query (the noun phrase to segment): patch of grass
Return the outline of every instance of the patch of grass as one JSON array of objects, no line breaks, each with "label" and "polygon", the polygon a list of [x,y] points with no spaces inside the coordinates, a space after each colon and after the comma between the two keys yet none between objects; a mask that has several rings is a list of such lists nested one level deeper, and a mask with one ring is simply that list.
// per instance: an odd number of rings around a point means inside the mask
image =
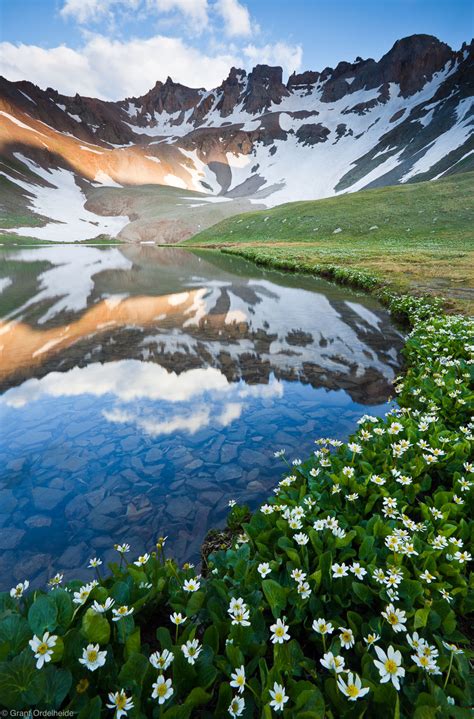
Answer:
[{"label": "patch of grass", "polygon": [[[0,229],[9,229],[19,227],[34,227],[45,225],[46,218],[33,212],[29,205],[29,201],[25,192],[6,177],[0,175]],[[13,164],[4,162],[3,164]],[[16,167],[11,167],[17,171]]]},{"label": "patch of grass", "polygon": [[0,246],[11,247],[17,245],[25,246],[25,245],[29,246],[33,245],[37,246],[55,244],[59,244],[54,242],[45,240],[41,240],[37,238],[26,236],[18,235],[13,233],[5,232],[0,232]]},{"label": "patch of grass", "polygon": [[363,191],[323,200],[291,203],[268,210],[243,214],[224,221],[191,238],[184,244],[197,246],[230,247],[238,254],[249,259],[263,258],[270,248],[276,262],[302,266],[307,271],[317,272],[318,267],[337,265],[370,273],[399,292],[412,291],[447,296],[455,309],[468,313],[474,309],[474,207],[472,199],[473,173],[465,173],[436,181]]}]

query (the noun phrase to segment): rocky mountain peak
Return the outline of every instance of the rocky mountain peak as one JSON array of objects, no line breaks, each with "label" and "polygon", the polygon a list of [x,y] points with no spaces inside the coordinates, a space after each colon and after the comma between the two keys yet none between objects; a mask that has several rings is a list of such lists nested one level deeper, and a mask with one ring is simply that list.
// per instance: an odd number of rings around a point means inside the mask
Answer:
[{"label": "rocky mountain peak", "polygon": [[469,99],[474,95],[472,44],[454,53],[446,44],[429,35],[415,35],[397,42],[379,61],[357,57],[353,63],[345,60],[323,70],[293,73],[284,85],[282,67],[259,64],[250,72],[233,66],[220,86],[208,90],[186,87],[169,77],[159,81],[144,95],[114,102],[77,95],[66,96],[51,89],[45,91],[28,82],[13,82],[0,78],[0,128],[5,156],[15,159],[18,151],[46,169],[55,162],[95,182],[166,184],[236,197],[254,195],[275,202],[320,197],[343,191],[436,177],[472,168],[472,106]]},{"label": "rocky mountain peak", "polygon": [[282,98],[290,94],[288,90],[282,81],[282,68],[278,66],[260,65],[256,65],[252,71],[248,76],[248,85],[243,109],[252,114],[268,109],[272,103],[280,104]]},{"label": "rocky mountain peak", "polygon": [[383,56],[377,65],[377,71],[380,75],[383,82],[394,82],[399,83],[401,95],[406,97],[418,91],[432,78],[433,74],[441,70],[452,57],[453,51],[447,44],[430,35],[418,34],[398,40],[387,54]]},{"label": "rocky mountain peak", "polygon": [[155,85],[150,91],[140,98],[137,98],[138,103],[142,105],[142,114],[149,113],[152,117],[156,111],[159,115],[164,112],[171,114],[188,110],[196,106],[200,99],[204,90],[200,89],[189,88],[179,83],[174,82],[169,75],[164,83],[157,81]]},{"label": "rocky mountain peak", "polygon": [[287,88],[291,91],[298,88],[304,88],[308,90],[318,82],[320,76],[320,72],[310,71],[306,71],[302,73],[293,72],[289,78],[287,84]]},{"label": "rocky mountain peak", "polygon": [[220,99],[217,105],[217,109],[224,118],[230,115],[235,107],[239,104],[245,85],[247,74],[245,70],[232,67],[228,76],[217,90],[220,95]]}]

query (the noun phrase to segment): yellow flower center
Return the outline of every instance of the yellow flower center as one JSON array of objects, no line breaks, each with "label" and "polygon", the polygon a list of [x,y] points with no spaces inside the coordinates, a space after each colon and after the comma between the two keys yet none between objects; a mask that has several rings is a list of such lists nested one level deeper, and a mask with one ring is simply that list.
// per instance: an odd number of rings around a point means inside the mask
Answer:
[{"label": "yellow flower center", "polygon": [[188,651],[188,652],[190,656],[194,656],[196,651],[194,647],[190,647]]},{"label": "yellow flower center", "polygon": [[242,675],[238,675],[240,676],[237,676],[236,681],[239,686],[243,686],[245,683],[245,679]]},{"label": "yellow flower center", "polygon": [[390,674],[395,674],[397,670],[397,665],[395,661],[391,659],[387,659],[385,663],[385,667],[386,671]]},{"label": "yellow flower center", "polygon": [[88,660],[91,662],[95,662],[97,659],[98,655],[97,651],[93,650],[92,650],[88,652]]},{"label": "yellow flower center", "polygon": [[346,643],[351,641],[351,636],[348,632],[344,632],[342,635],[342,641]]},{"label": "yellow flower center", "polygon": [[392,613],[390,613],[388,617],[388,622],[393,625],[397,624],[398,622],[398,618],[396,614]]},{"label": "yellow flower center", "polygon": [[283,699],[283,696],[281,692],[277,692],[276,694],[275,692],[275,700],[277,703],[281,703]]},{"label": "yellow flower center", "polygon": [[351,685],[347,685],[347,695],[351,697],[357,697],[359,694],[359,689],[353,684],[349,684]]},{"label": "yellow flower center", "polygon": [[281,637],[284,635],[284,631],[283,627],[277,627],[275,632],[276,636]]},{"label": "yellow flower center", "polygon": [[166,694],[167,690],[167,686],[166,683],[163,683],[159,685],[157,689],[157,692],[160,697],[162,697]]},{"label": "yellow flower center", "polygon": [[340,658],[339,657],[335,657],[333,661],[334,663],[335,668],[338,668],[342,663]]},{"label": "yellow flower center", "polygon": [[47,644],[43,642],[43,643],[40,644],[37,649],[37,653],[41,654],[45,654],[47,653],[49,648]]},{"label": "yellow flower center", "polygon": [[127,696],[124,694],[119,694],[116,700],[116,706],[118,710],[124,709],[127,702]]},{"label": "yellow flower center", "polygon": [[420,657],[420,664],[425,667],[429,665],[429,657],[425,655]]}]

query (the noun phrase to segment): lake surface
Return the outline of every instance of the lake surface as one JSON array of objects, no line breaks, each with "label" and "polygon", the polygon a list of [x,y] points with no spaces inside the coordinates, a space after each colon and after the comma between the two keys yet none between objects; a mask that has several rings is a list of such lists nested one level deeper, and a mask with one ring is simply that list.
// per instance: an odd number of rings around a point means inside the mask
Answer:
[{"label": "lake surface", "polygon": [[153,546],[157,536],[168,535],[168,547],[180,561],[198,561],[200,545],[207,529],[224,524],[230,498],[254,507],[268,496],[284,468],[273,452],[284,447],[290,460],[310,454],[317,436],[347,437],[362,413],[381,415],[387,411],[392,379],[398,371],[403,337],[392,324],[387,312],[373,299],[320,280],[260,269],[239,259],[211,252],[195,254],[180,249],[130,245],[117,247],[59,246],[2,249],[0,258],[0,590],[26,578],[37,586],[61,570],[67,578],[92,576],[86,566],[90,557],[114,558],[113,543],[128,541],[134,556]]}]

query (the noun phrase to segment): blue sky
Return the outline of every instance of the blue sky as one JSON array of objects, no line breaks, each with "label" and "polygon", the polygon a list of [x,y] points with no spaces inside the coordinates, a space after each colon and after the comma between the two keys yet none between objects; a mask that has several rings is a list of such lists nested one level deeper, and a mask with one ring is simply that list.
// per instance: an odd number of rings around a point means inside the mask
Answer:
[{"label": "blue sky", "polygon": [[283,65],[285,76],[293,70],[319,69],[342,60],[352,60],[357,56],[379,58],[401,37],[415,33],[432,33],[456,49],[473,35],[473,0],[291,0],[119,0],[1,0],[1,72],[11,79],[29,79],[42,86],[50,85],[67,94],[78,92],[113,99],[145,92],[158,79],[164,80],[168,74],[185,84],[210,87],[220,83],[232,64],[249,68],[259,61]]}]

